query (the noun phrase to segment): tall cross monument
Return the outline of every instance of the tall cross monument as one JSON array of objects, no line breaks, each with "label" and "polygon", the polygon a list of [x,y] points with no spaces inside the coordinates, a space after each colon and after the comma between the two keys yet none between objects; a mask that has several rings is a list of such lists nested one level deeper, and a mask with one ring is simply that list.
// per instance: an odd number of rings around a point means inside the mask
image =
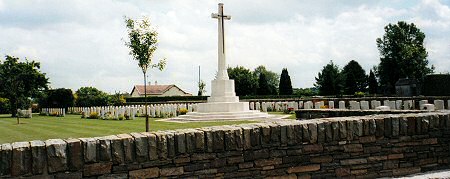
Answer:
[{"label": "tall cross monument", "polygon": [[211,83],[211,96],[208,98],[206,103],[197,103],[197,112],[190,112],[185,115],[179,116],[179,120],[190,120],[194,121],[199,120],[225,120],[248,119],[254,119],[267,118],[269,114],[249,109],[249,102],[240,102],[238,96],[236,96],[235,89],[234,80],[229,79],[227,71],[225,43],[224,22],[226,20],[230,20],[231,16],[223,14],[223,3],[218,3],[218,13],[212,13],[212,18],[218,19],[218,71],[216,77]]},{"label": "tall cross monument", "polygon": [[227,80],[229,79],[226,66],[225,46],[225,42],[224,21],[226,20],[230,20],[231,16],[223,14],[223,3],[219,3],[218,8],[218,13],[212,13],[210,17],[218,19],[218,72],[216,78],[216,79],[220,79]]}]

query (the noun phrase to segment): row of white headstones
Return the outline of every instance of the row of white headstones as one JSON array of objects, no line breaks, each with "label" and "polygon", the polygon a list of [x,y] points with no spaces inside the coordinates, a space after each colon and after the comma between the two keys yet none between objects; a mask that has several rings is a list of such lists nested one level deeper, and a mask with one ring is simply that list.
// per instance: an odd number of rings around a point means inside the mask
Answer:
[{"label": "row of white headstones", "polygon": [[[362,101],[349,101],[349,105],[347,108],[345,101],[339,101],[337,108],[335,106],[334,101],[328,101],[328,105],[325,105],[325,101],[321,101],[313,103],[312,101],[290,101],[268,102],[250,102],[250,110],[259,110],[263,112],[270,112],[268,111],[279,112],[288,110],[309,109],[339,109],[362,110],[368,110],[372,109],[377,110],[408,110],[415,109],[415,104],[414,100],[397,100],[395,101],[385,100],[382,105],[381,101],[374,100],[370,101],[360,100]],[[130,119],[135,119],[136,116],[144,116],[145,112],[145,105],[131,105],[129,106],[109,106],[87,107],[69,107],[67,113],[76,114],[84,114],[86,117],[95,112],[100,118],[104,119],[108,118],[117,119],[121,116],[125,117],[126,116]],[[189,112],[193,112],[197,111],[197,104],[193,103],[176,103],[174,104],[152,104],[147,106],[147,112],[150,117],[156,117],[160,118],[167,117],[174,117],[178,115],[181,109],[185,109]],[[427,100],[421,100],[419,103],[419,109],[432,111],[437,110],[444,110],[444,100],[434,100],[434,104],[429,104]],[[56,114],[59,116],[65,116],[66,112],[64,108],[42,108],[40,112],[48,115],[52,114]],[[448,104],[450,104],[450,100],[447,100]]]},{"label": "row of white headstones", "polygon": [[[127,117],[130,119],[135,119],[136,116],[144,116],[145,112],[145,105],[131,105],[129,106],[109,106],[87,107],[69,107],[67,112],[74,114],[83,114],[88,116],[94,112],[98,114],[100,118],[104,119],[106,118],[119,119],[120,116]],[[197,104],[188,104],[182,103],[184,104],[178,103],[180,104],[152,104],[147,106],[147,113],[150,117],[159,118],[170,117],[174,117],[178,115],[181,109],[186,109],[187,112],[192,112],[197,111]]]},{"label": "row of white headstones", "polygon": [[[411,110],[415,109],[415,104],[414,100],[395,100],[397,101],[384,100],[382,105],[381,101],[376,100],[368,101],[360,100],[362,101],[349,101],[349,106],[347,107],[345,101],[339,101],[337,108],[335,106],[334,101],[328,101],[328,105],[325,105],[325,101],[321,101],[313,103],[312,101],[301,101],[267,102],[250,102],[250,110],[259,110],[264,112],[271,111],[284,111],[289,110],[308,109],[339,109],[362,110],[368,110],[372,109],[377,110]],[[434,100],[434,104],[429,104],[427,100],[420,100],[419,103],[419,109],[422,110],[434,111],[435,110],[445,110],[444,100]],[[450,104],[450,100],[448,100],[446,104]]]}]

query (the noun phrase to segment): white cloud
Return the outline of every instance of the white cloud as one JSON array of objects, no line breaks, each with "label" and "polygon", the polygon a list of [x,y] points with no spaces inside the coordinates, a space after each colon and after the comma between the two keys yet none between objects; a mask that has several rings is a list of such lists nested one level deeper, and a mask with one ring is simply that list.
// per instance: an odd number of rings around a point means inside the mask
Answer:
[{"label": "white cloud", "polygon": [[[135,62],[130,57],[122,39],[126,38],[126,31],[123,21],[123,16],[137,18],[143,15],[149,16],[159,32],[160,43],[155,60],[165,57],[169,60],[165,71],[149,70],[150,82],[157,80],[159,84],[176,84],[195,95],[197,90],[198,66],[201,66],[202,78],[207,84],[208,92],[217,67],[217,21],[210,18],[210,14],[217,11],[217,1],[121,1],[115,0],[87,1],[0,1],[0,55],[9,54],[42,61],[42,71],[47,73],[53,88],[62,87],[76,89],[83,86],[93,86],[108,92],[130,92],[133,85],[143,82],[142,73]],[[251,69],[263,65],[275,72],[280,73],[282,68],[287,67],[295,87],[309,87],[313,85],[314,78],[324,65],[332,60],[342,67],[350,60],[357,60],[367,71],[380,62],[375,40],[383,35],[385,25],[402,20],[413,22],[427,34],[426,44],[428,49],[430,62],[437,66],[437,71],[444,72],[450,70],[449,53],[449,38],[450,10],[446,1],[425,1],[389,0],[364,2],[358,1],[302,1],[292,0],[275,2],[267,0],[257,1],[243,1],[233,0],[225,2],[225,13],[232,15],[232,20],[226,22],[227,48],[227,59],[230,66],[241,65]]]}]

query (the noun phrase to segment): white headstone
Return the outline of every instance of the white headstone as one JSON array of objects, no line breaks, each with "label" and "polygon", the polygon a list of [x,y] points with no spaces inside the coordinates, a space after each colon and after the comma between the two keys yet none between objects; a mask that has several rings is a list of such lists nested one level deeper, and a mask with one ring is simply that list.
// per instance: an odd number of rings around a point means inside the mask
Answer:
[{"label": "white headstone", "polygon": [[403,109],[408,110],[414,109],[413,108],[413,101],[411,100],[407,100],[403,101]]},{"label": "white headstone", "polygon": [[329,110],[330,109],[334,109],[334,101],[328,101]]},{"label": "white headstone", "polygon": [[421,107],[424,107],[420,110],[434,111],[435,111],[435,105],[433,104],[425,104]]},{"label": "white headstone", "polygon": [[396,100],[396,108],[397,110],[401,110],[402,109],[403,101],[401,100]]},{"label": "white headstone", "polygon": [[370,109],[369,104],[369,102],[367,101],[360,101],[361,110],[369,110]]},{"label": "white headstone", "polygon": [[361,109],[360,106],[359,102],[355,101],[349,101],[350,109],[353,110],[360,110]]},{"label": "white headstone", "polygon": [[339,109],[346,109],[345,102],[346,101],[339,101]]},{"label": "white headstone", "polygon": [[444,101],[442,100],[434,100],[435,109],[438,110],[444,110]]}]

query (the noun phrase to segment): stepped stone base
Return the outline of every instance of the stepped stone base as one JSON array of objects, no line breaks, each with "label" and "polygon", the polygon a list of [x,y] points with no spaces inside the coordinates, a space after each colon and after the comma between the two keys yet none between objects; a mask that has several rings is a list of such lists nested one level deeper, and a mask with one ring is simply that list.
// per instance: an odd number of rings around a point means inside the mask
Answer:
[{"label": "stepped stone base", "polygon": [[187,121],[210,121],[231,120],[239,120],[260,119],[265,119],[269,117],[268,113],[266,113],[254,110],[246,110],[248,111],[230,112],[192,112],[188,113],[185,115],[181,115],[175,118],[170,119],[172,120]]}]

